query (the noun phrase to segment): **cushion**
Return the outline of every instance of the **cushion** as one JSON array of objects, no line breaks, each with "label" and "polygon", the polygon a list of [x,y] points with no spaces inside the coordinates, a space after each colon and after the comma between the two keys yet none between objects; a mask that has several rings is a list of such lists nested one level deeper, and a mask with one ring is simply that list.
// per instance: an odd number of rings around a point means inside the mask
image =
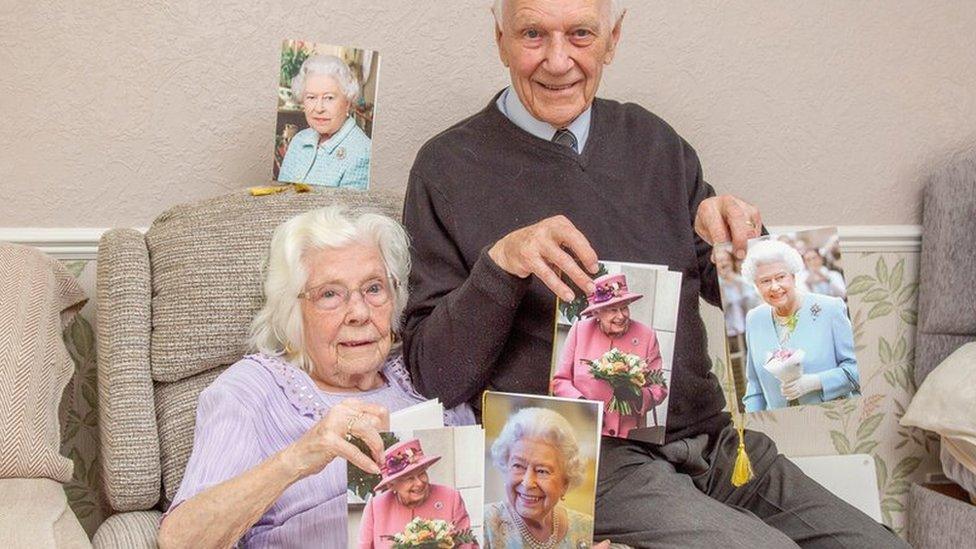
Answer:
[{"label": "cushion", "polygon": [[[976,463],[970,462],[965,464],[954,456],[960,455],[958,451],[955,447],[952,439],[943,437],[940,453],[940,460],[942,464],[945,475],[969,493],[970,500],[976,505]],[[966,455],[962,453],[962,459],[967,459]]]},{"label": "cushion", "polygon": [[918,389],[901,421],[902,426],[914,426],[938,433],[950,443],[947,447],[958,461],[965,465],[973,465],[976,473],[976,343],[968,343],[951,354],[932,371]]},{"label": "cushion", "polygon": [[0,243],[0,442],[0,478],[48,478],[64,483],[71,479],[73,468],[72,461],[60,455],[60,434],[58,410],[64,389],[74,373],[75,366],[63,342],[62,332],[86,300],[86,296],[71,273],[56,260],[30,247]]},{"label": "cushion", "polygon": [[152,377],[157,381],[170,382],[185,378],[218,366],[230,365],[246,354],[249,324],[262,302],[262,266],[274,227],[300,212],[341,202],[352,207],[367,207],[398,219],[402,210],[402,195],[379,192],[328,190],[297,194],[291,191],[268,196],[254,197],[245,191],[172,208],[156,219],[146,235],[152,271],[152,328],[151,351]]},{"label": "cushion", "polygon": [[62,484],[50,479],[40,479],[0,479],[0,547],[21,547],[61,549],[90,548],[91,545],[85,532],[74,514],[68,506]]}]

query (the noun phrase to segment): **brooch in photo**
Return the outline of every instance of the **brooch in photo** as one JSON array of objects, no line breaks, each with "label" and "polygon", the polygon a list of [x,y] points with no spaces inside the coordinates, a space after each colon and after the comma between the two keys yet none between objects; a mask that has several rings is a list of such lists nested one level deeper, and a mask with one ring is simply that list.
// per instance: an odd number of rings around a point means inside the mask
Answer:
[{"label": "brooch in photo", "polygon": [[339,147],[336,151],[336,155],[337,159],[342,160],[345,158],[346,154],[344,147]]},{"label": "brooch in photo", "polygon": [[441,501],[436,501],[434,504],[434,508],[435,510],[439,510],[443,509],[444,505],[445,504]]},{"label": "brooch in photo", "polygon": [[818,303],[814,303],[810,308],[810,312],[812,316],[813,319],[816,319],[822,310]]}]

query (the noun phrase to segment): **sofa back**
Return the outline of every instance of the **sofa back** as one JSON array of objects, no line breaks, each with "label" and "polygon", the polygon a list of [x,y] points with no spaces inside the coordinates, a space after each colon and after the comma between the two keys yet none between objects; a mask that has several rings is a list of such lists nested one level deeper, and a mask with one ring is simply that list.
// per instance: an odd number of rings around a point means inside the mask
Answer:
[{"label": "sofa back", "polygon": [[961,345],[976,340],[976,148],[958,155],[931,176],[925,185],[923,215],[923,237],[920,261],[919,310],[914,373],[917,386],[945,358]]}]

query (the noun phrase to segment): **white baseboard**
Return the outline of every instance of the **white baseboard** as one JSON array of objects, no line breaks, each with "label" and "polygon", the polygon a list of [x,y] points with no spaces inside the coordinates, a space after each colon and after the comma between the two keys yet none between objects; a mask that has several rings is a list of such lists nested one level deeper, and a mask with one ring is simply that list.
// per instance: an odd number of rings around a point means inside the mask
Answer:
[{"label": "white baseboard", "polygon": [[[95,259],[99,240],[106,228],[0,228],[0,240],[36,247],[49,254],[60,259]],[[917,225],[849,225],[838,227],[844,252],[919,252],[921,243],[921,227]],[[808,229],[814,227],[788,226],[771,226],[770,232],[777,233]]]}]

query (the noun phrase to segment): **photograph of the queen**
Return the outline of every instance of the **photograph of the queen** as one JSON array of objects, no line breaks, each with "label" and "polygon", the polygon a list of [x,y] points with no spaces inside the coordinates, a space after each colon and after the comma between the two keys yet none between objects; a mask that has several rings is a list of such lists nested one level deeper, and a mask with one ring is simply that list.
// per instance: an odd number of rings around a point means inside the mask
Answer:
[{"label": "photograph of the queen", "polygon": [[[460,492],[455,488],[431,482],[426,469],[440,460],[440,456],[426,455],[418,438],[395,444],[386,450],[381,468],[382,479],[374,490],[379,494],[369,500],[363,512],[358,547],[363,548],[385,548],[394,546],[395,536],[409,530],[407,526],[413,524],[419,529],[420,523],[438,524],[434,521],[441,521],[450,529],[456,532],[470,532],[471,523],[469,515]],[[477,545],[458,540],[453,547],[473,547]],[[437,532],[431,532],[432,538]]]},{"label": "photograph of the queen", "polygon": [[[741,266],[742,277],[754,285],[762,303],[745,313],[745,390],[741,400],[746,412],[777,409],[793,405],[815,404],[860,394],[858,363],[855,356],[853,330],[844,300],[826,293],[815,293],[802,282],[818,275],[827,280],[827,274],[820,275],[821,264],[816,263],[817,274],[811,275],[808,267],[811,263],[791,243],[793,239],[776,239],[767,237],[750,243],[746,257]],[[835,283],[835,294],[843,291],[843,285]]]},{"label": "photograph of the queen", "polygon": [[[671,348],[662,349],[660,333],[672,343],[673,329],[669,332],[674,319],[662,312],[672,310],[667,303],[676,299],[678,286],[668,282],[680,281],[680,275],[660,268],[627,265],[594,279],[595,291],[586,297],[586,306],[579,313],[580,319],[572,324],[564,338],[556,337],[557,347],[550,391],[555,396],[604,402],[603,435],[638,439],[659,444],[663,439],[670,376]],[[640,281],[648,291],[648,295],[631,287],[634,281]],[[655,308],[658,318],[655,328]]]},{"label": "photograph of the queen", "polygon": [[488,459],[493,466],[486,474],[485,547],[494,549],[539,548],[575,549],[593,547],[593,512],[596,478],[596,458],[599,452],[599,417],[598,402],[488,392],[485,399],[484,416]]},{"label": "photograph of the queen", "polygon": [[363,190],[368,189],[371,155],[371,138],[379,58],[378,53],[359,49],[286,40],[283,46],[279,94],[274,174],[277,181]]}]

